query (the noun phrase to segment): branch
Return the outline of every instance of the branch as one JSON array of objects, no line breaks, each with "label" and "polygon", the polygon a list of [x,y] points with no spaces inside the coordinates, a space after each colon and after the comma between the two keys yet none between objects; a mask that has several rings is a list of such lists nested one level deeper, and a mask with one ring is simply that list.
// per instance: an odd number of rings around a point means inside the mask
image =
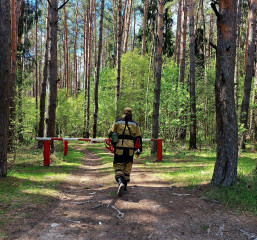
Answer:
[{"label": "branch", "polygon": [[58,11],[66,5],[69,1],[70,0],[66,0],[57,10]]},{"label": "branch", "polygon": [[212,1],[211,6],[214,12],[218,19],[220,18],[220,14],[216,7],[215,2],[214,4]]},{"label": "branch", "polygon": [[217,50],[217,46],[211,42],[209,42],[210,47],[211,46],[216,50]]},{"label": "branch", "polygon": [[47,0],[50,6],[51,8],[52,6],[52,5],[50,1],[51,0]]}]

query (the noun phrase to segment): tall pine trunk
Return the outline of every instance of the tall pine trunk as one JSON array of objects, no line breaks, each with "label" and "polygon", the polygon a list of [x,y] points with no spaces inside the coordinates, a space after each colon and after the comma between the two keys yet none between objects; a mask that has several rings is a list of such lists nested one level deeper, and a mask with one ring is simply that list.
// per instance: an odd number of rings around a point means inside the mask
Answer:
[{"label": "tall pine trunk", "polygon": [[117,117],[118,105],[119,98],[120,92],[120,76],[121,58],[121,52],[122,34],[122,1],[120,0],[118,2],[118,16],[117,33],[117,49],[116,72],[116,84],[115,101],[115,114]]},{"label": "tall pine trunk", "polygon": [[92,137],[95,138],[97,133],[97,127],[98,109],[98,91],[99,79],[100,67],[102,48],[102,39],[103,25],[104,7],[104,0],[102,0],[101,3],[101,12],[99,25],[99,34],[98,51],[97,64],[96,66],[94,80],[94,115],[93,126]]},{"label": "tall pine trunk", "polygon": [[[162,53],[163,33],[163,24],[164,4],[164,0],[159,0],[158,3],[158,15],[157,36],[157,42],[156,63],[155,79],[154,100],[153,106],[152,125],[152,138],[154,139],[158,139],[159,131],[159,110],[160,100],[161,82],[162,62]],[[157,142],[153,141],[152,147],[151,149],[151,153],[156,153],[157,149]]]},{"label": "tall pine trunk", "polygon": [[194,24],[194,5],[193,0],[189,0],[189,46],[190,54],[189,52],[190,59],[189,74],[190,94],[190,121],[191,119],[190,128],[190,136],[189,149],[196,149],[196,107],[195,86],[195,45]]},{"label": "tall pine trunk", "polygon": [[77,65],[77,42],[78,26],[78,0],[76,2],[76,7],[75,20],[76,18],[75,28],[74,45],[74,93],[76,97],[78,92],[77,89],[78,82]]},{"label": "tall pine trunk", "polygon": [[68,45],[68,39],[67,22],[67,15],[65,5],[64,7],[64,43],[65,49],[64,47],[65,63],[65,68],[64,72],[65,72],[66,94],[68,98],[69,92],[69,62]]},{"label": "tall pine trunk", "polygon": [[235,70],[234,85],[235,83],[234,89],[235,97],[236,109],[238,109],[238,87],[239,83],[240,67],[241,56],[240,52],[241,52],[240,46],[241,38],[240,28],[241,24],[242,6],[242,0],[238,0],[237,3],[237,21],[236,44],[237,48],[236,53],[236,61]]},{"label": "tall pine trunk", "polygon": [[236,49],[236,5],[234,0],[219,0],[219,12],[213,2],[212,5],[217,17],[217,49],[216,53],[217,57],[216,66],[215,94],[216,104],[217,142],[217,154],[215,166],[212,178],[212,184],[216,186],[221,185],[226,186],[230,186],[237,181],[237,177],[238,141],[238,131],[237,120],[234,97],[234,73]]},{"label": "tall pine trunk", "polygon": [[[56,115],[57,93],[57,34],[58,12],[58,0],[51,0],[50,9],[50,16],[49,20],[50,24],[50,51],[49,72],[49,89],[47,105],[46,127],[46,136],[49,137],[54,137],[55,135],[55,123]],[[52,150],[53,152],[53,147]]]},{"label": "tall pine trunk", "polygon": [[[252,81],[254,69],[255,48],[256,26],[256,5],[257,5],[255,0],[251,0],[249,8],[250,13],[249,16],[249,28],[248,47],[247,58],[246,71],[244,85],[243,96],[241,108],[240,122],[246,130],[247,128],[248,130],[248,124],[249,106],[251,90]],[[243,148],[245,148],[246,132],[245,130],[241,138],[240,142]]]},{"label": "tall pine trunk", "polygon": [[142,43],[142,49],[141,54],[144,55],[145,55],[146,41],[146,33],[147,23],[148,13],[148,9],[149,1],[147,0],[145,0],[144,5],[144,13],[143,28]]},{"label": "tall pine trunk", "polygon": [[124,34],[123,49],[123,53],[126,53],[127,49],[128,40],[129,34],[130,23],[132,7],[132,0],[128,0],[126,15],[125,19],[124,28]]},{"label": "tall pine trunk", "polygon": [[9,106],[10,102],[9,95],[9,84],[11,77],[11,31],[10,0],[2,0],[0,3],[0,52],[0,95],[0,155],[0,178],[7,176],[7,151],[8,135],[9,113]]},{"label": "tall pine trunk", "polygon": [[178,7],[177,20],[176,37],[175,45],[174,58],[174,62],[178,63],[177,64],[177,66],[179,66],[180,56],[180,51],[181,35],[181,12],[182,0],[178,0]]},{"label": "tall pine trunk", "polygon": [[[45,47],[44,63],[43,74],[43,79],[41,87],[40,102],[40,116],[39,120],[38,137],[43,137],[44,135],[44,131],[45,111],[45,105],[46,91],[46,87],[48,76],[49,56],[49,23],[50,7],[48,3],[47,12],[46,22]],[[38,147],[42,149],[43,143],[42,141],[38,141]]]},{"label": "tall pine trunk", "polygon": [[12,50],[11,61],[11,70],[10,91],[10,111],[9,126],[9,130],[8,147],[10,151],[11,147],[12,149],[15,132],[15,116],[16,100],[15,102],[16,94],[16,79],[17,59],[17,34],[16,17],[15,0],[11,0],[11,33],[12,45],[11,52]]},{"label": "tall pine trunk", "polygon": [[[183,0],[183,30],[181,46],[180,60],[180,64],[179,83],[183,85],[184,87],[185,69],[185,63],[186,47],[186,43],[187,25],[187,0]],[[178,136],[179,140],[185,140],[186,138],[186,125],[185,127],[186,119],[185,115],[186,107],[187,106],[183,106],[181,107],[185,108],[182,113],[183,113],[183,116],[181,118],[182,125],[179,130],[178,132]]]}]

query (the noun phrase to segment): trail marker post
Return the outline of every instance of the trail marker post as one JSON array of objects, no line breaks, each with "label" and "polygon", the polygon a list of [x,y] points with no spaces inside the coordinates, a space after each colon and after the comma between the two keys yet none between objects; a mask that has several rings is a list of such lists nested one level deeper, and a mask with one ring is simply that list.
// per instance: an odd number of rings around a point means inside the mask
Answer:
[{"label": "trail marker post", "polygon": [[44,166],[50,166],[50,142],[51,141],[47,140],[42,141],[44,142],[44,151],[43,149],[44,153]]}]

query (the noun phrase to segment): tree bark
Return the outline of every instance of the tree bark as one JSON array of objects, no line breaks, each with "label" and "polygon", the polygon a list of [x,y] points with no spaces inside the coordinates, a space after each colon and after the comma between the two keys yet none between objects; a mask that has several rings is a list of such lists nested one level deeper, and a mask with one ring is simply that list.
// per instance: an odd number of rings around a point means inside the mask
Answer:
[{"label": "tree bark", "polygon": [[148,9],[149,1],[147,0],[145,0],[144,5],[144,13],[143,28],[142,43],[142,49],[141,54],[144,55],[145,55],[146,41],[146,33],[147,23],[148,13]]},{"label": "tree bark", "polygon": [[122,1],[120,0],[118,2],[118,16],[117,33],[117,49],[116,72],[116,84],[115,101],[115,114],[117,117],[118,104],[120,92],[120,74],[121,56],[121,52],[122,34],[122,22],[121,24],[122,18],[121,14],[122,8]]},{"label": "tree bark", "polygon": [[[157,43],[156,64],[155,79],[154,100],[153,106],[152,125],[152,138],[154,139],[158,139],[159,127],[159,109],[160,101],[161,81],[162,61],[162,53],[163,33],[163,25],[164,5],[164,0],[159,0],[158,3],[158,20],[157,39]],[[151,149],[151,153],[156,153],[157,149],[157,141],[153,141],[152,147]]]},{"label": "tree bark", "polygon": [[68,98],[69,92],[69,62],[68,45],[68,38],[67,34],[68,36],[67,25],[67,17],[66,8],[64,5],[64,39],[65,51],[64,56],[65,54],[65,74],[66,90],[66,94]]},{"label": "tree bark", "polygon": [[0,3],[0,52],[0,95],[0,155],[0,178],[7,176],[7,151],[8,135],[9,113],[10,113],[9,109],[10,99],[9,93],[10,89],[9,83],[11,78],[11,25],[10,4],[10,0],[2,0]]},{"label": "tree bark", "polygon": [[[50,0],[51,4],[50,5],[50,53],[49,76],[49,91],[47,105],[46,127],[46,136],[49,137],[54,137],[55,135],[55,120],[56,116],[57,94],[57,34],[58,12],[58,0]],[[52,146],[53,147],[53,143]],[[53,152],[53,148],[52,149]]]},{"label": "tree bark", "polygon": [[126,53],[127,49],[128,38],[129,34],[130,22],[132,7],[132,0],[128,0],[126,15],[125,19],[124,34],[123,51],[124,55]]},{"label": "tree bark", "polygon": [[95,138],[96,138],[97,131],[97,127],[98,109],[98,91],[99,79],[100,67],[102,48],[102,39],[103,25],[104,7],[104,0],[102,0],[101,3],[101,12],[99,25],[99,35],[98,50],[97,67],[96,65],[94,80],[94,115],[93,126],[92,137]]},{"label": "tree bark", "polygon": [[75,28],[74,45],[74,91],[76,98],[77,96],[77,92],[78,94],[77,87],[78,83],[76,82],[78,82],[77,77],[77,42],[78,26],[78,0],[76,2],[76,10],[75,17],[76,21],[75,24]]},{"label": "tree bark", "polygon": [[114,51],[113,62],[114,66],[116,65],[117,55],[117,44],[118,40],[117,31],[118,24],[117,15],[118,17],[117,1],[115,0],[111,1],[113,2],[113,25],[114,41]]},{"label": "tree bark", "polygon": [[213,2],[212,6],[215,11],[217,18],[217,52],[215,89],[216,109],[217,135],[217,154],[215,166],[211,183],[216,186],[221,185],[226,186],[230,186],[237,181],[237,173],[238,145],[237,147],[238,139],[238,131],[234,97],[234,71],[235,65],[236,43],[236,5],[234,0],[219,0],[219,13]]},{"label": "tree bark", "polygon": [[89,1],[88,12],[88,24],[87,47],[87,73],[86,98],[86,109],[85,126],[85,130],[84,135],[87,139],[89,136],[89,130],[90,112],[90,85],[91,67],[91,42],[92,24],[92,14],[93,4],[93,0],[91,0]]},{"label": "tree bark", "polygon": [[249,38],[249,34],[250,22],[250,18],[251,12],[250,7],[249,5],[248,12],[247,22],[246,37],[245,47],[244,58],[245,56],[244,61],[244,74],[246,74],[247,62],[248,53],[248,49],[249,43],[248,44]]},{"label": "tree bark", "polygon": [[190,54],[189,52],[190,58],[189,76],[190,90],[190,121],[191,119],[190,128],[190,136],[189,149],[196,149],[196,107],[195,86],[195,44],[194,23],[194,5],[193,0],[189,0],[189,44]]},{"label": "tree bark", "polygon": [[[254,69],[255,48],[256,26],[256,5],[257,5],[255,0],[251,0],[249,8],[250,13],[249,16],[249,28],[248,47],[247,58],[246,71],[244,85],[243,96],[241,108],[240,122],[246,130],[247,129],[248,129],[247,121],[248,123],[249,106],[250,98],[252,81]],[[246,131],[242,135],[242,143],[243,143],[242,147],[245,148]]]},{"label": "tree bark", "polygon": [[135,36],[136,22],[136,13],[135,2],[134,4],[134,18],[133,25],[134,23],[133,32],[133,36],[132,47],[132,51],[134,51],[135,45]]},{"label": "tree bark", "polygon": [[237,17],[236,21],[237,21],[236,44],[237,48],[236,57],[235,74],[234,83],[234,89],[235,97],[236,109],[238,109],[238,87],[239,83],[240,67],[240,61],[241,56],[240,51],[241,53],[240,45],[241,39],[240,28],[241,24],[242,6],[242,0],[238,0],[237,3]]},{"label": "tree bark", "polygon": [[178,0],[178,6],[177,21],[176,36],[175,45],[174,58],[174,62],[176,62],[178,67],[179,67],[180,57],[180,52],[181,36],[181,10],[182,0]]},{"label": "tree bark", "polygon": [[[35,105],[37,111],[38,108],[38,47],[37,43],[38,41],[37,37],[38,39],[38,33],[37,35],[38,29],[38,1],[36,0],[35,6],[36,4],[35,23],[35,41],[36,39],[35,44],[35,93],[36,107]],[[36,113],[36,119],[38,119],[38,115]]]},{"label": "tree bark", "polygon": [[[49,56],[49,23],[50,7],[48,2],[47,7],[46,27],[45,42],[45,49],[44,62],[43,75],[43,79],[41,87],[40,104],[40,113],[38,133],[38,137],[42,137],[44,136],[44,132],[45,112],[45,105],[46,91],[46,87],[48,76]],[[38,141],[38,148],[42,148],[43,147],[43,143],[42,141]]]},{"label": "tree bark", "polygon": [[15,120],[15,116],[16,100],[15,102],[16,94],[16,79],[17,59],[17,34],[16,17],[15,0],[11,0],[11,31],[12,47],[11,51],[12,51],[11,59],[12,63],[11,68],[10,93],[10,110],[9,127],[8,150],[12,149],[15,132],[15,123],[14,125]]},{"label": "tree bark", "polygon": [[[185,64],[186,46],[186,42],[187,24],[187,3],[188,5],[187,0],[183,0],[183,31],[181,47],[180,60],[180,68],[179,83],[183,85],[184,85],[185,71]],[[183,124],[180,128],[178,132],[178,136],[179,140],[185,140],[186,138],[186,125],[185,127],[186,118],[187,117],[183,116],[182,115],[181,120]],[[185,116],[185,111],[184,109],[183,113]],[[181,107],[185,108],[187,107],[183,106]]]},{"label": "tree bark", "polygon": [[180,60],[180,75],[179,79],[180,83],[184,83],[185,71],[185,61],[186,43],[186,37],[187,19],[187,0],[183,0],[183,31],[181,47]]}]

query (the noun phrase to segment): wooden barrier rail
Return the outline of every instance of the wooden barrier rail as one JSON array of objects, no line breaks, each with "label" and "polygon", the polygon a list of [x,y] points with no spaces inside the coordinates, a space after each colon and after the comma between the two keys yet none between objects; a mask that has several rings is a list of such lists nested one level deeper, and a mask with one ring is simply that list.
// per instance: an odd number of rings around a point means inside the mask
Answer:
[{"label": "wooden barrier rail", "polygon": [[[64,147],[63,146],[64,155],[65,157],[68,153],[68,141],[84,141],[99,142],[103,142],[107,140],[108,139],[102,138],[64,138],[46,137],[36,137],[36,140],[41,141],[43,141],[44,145],[43,151],[44,159],[44,166],[50,166],[50,141],[63,141]],[[157,161],[162,161],[162,141],[163,143],[164,139],[141,139],[144,141],[157,141]]]}]

